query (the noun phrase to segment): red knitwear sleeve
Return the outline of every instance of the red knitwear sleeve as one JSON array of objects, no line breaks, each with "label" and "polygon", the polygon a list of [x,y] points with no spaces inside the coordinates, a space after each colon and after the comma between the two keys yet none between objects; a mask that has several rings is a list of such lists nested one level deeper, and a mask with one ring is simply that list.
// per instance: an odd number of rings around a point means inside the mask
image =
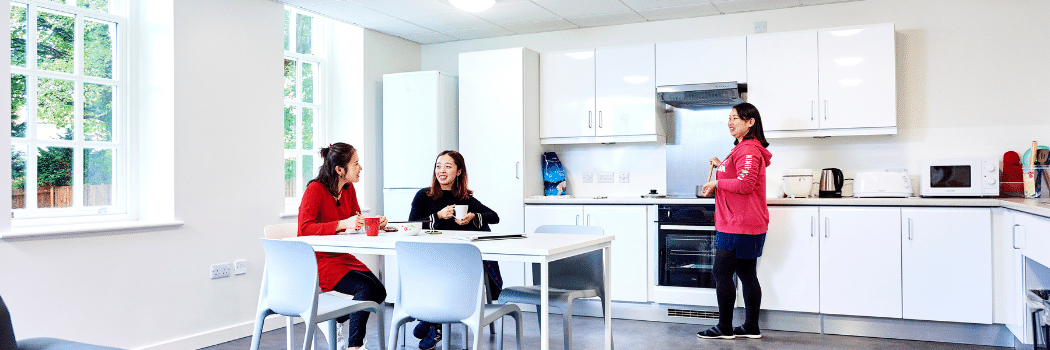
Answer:
[{"label": "red knitwear sleeve", "polygon": [[722,179],[718,180],[718,189],[741,194],[749,194],[755,189],[759,179],[759,171],[765,166],[763,157],[758,149],[753,147],[742,149],[743,153],[738,155],[733,159],[734,163],[726,166],[732,166],[736,169],[737,177],[730,179]]}]

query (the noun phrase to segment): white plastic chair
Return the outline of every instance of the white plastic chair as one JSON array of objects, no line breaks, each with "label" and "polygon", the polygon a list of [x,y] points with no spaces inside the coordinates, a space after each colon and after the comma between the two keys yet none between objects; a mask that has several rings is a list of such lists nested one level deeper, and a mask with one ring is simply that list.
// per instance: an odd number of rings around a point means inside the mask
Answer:
[{"label": "white plastic chair", "polygon": [[314,251],[309,244],[303,242],[261,239],[266,255],[265,273],[261,289],[256,321],[250,350],[258,350],[263,324],[266,317],[273,314],[302,317],[306,323],[306,332],[302,349],[307,350],[312,349],[315,325],[322,322],[327,322],[329,350],[336,350],[336,318],[360,311],[372,312],[376,314],[378,335],[380,346],[384,347],[385,336],[383,326],[383,308],[375,302],[346,299],[320,292],[318,281],[318,270]]},{"label": "white plastic chair", "polygon": [[[284,223],[269,225],[264,227],[264,238],[278,240],[297,236],[298,223]],[[290,316],[286,318],[287,322],[286,326],[287,342],[287,350],[293,350],[293,329],[294,317]]]},{"label": "white plastic chair", "polygon": [[[484,277],[480,251],[474,245],[463,243],[432,243],[399,241],[395,246],[399,262],[399,287],[392,318],[388,344],[390,350],[396,350],[398,332],[404,324],[415,319],[441,324],[464,323],[474,340],[473,349],[477,350],[481,344],[480,335],[482,328],[508,315],[515,319],[517,348],[522,349],[522,328],[520,307],[513,305],[503,305],[485,304]],[[502,349],[503,331],[497,333],[497,349]],[[443,348],[447,349],[448,341],[446,337],[443,341]]]},{"label": "white plastic chair", "polygon": [[[564,350],[572,350],[572,303],[574,299],[582,298],[597,297],[602,301],[603,312],[610,312],[604,309],[605,301],[603,257],[602,251],[598,250],[551,262],[549,266],[549,306],[562,310],[564,319]],[[499,297],[498,303],[517,303],[537,305],[537,316],[540,323],[540,269],[539,264],[533,264],[533,280],[534,286],[518,286],[504,288]],[[536,229],[535,233],[554,233],[603,235],[604,231],[601,227],[591,226],[565,225],[545,225]]]}]

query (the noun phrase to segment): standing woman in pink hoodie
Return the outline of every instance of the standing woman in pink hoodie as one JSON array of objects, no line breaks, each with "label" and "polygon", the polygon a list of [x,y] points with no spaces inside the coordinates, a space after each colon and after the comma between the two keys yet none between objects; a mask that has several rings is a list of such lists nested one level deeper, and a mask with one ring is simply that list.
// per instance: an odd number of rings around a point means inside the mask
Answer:
[{"label": "standing woman in pink hoodie", "polygon": [[[697,333],[697,337],[711,339],[733,339],[739,336],[753,339],[762,337],[758,325],[761,291],[756,270],[757,258],[761,256],[769,221],[765,195],[766,189],[766,168],[770,163],[771,153],[765,148],[769,146],[764,136],[761,119],[757,108],[748,102],[733,107],[729,115],[728,129],[731,135],[736,139],[735,146],[723,162],[716,157],[710,160],[711,166],[717,166],[716,180],[704,185],[702,190],[705,197],[714,192],[715,202],[716,253],[713,268],[719,312],[719,323],[707,330]],[[745,320],[741,326],[733,328],[732,321],[736,294],[733,279],[734,273],[741,282],[745,304]]]}]

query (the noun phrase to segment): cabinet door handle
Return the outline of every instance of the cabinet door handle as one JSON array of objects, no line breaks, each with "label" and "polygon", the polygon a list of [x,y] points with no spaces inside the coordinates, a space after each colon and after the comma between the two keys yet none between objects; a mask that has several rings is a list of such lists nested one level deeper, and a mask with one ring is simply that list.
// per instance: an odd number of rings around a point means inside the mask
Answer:
[{"label": "cabinet door handle", "polygon": [[[1024,249],[1026,245],[1026,227],[1016,223],[1013,227],[1013,247],[1016,249]],[[1018,226],[1022,229],[1018,235]]]},{"label": "cabinet door handle", "polygon": [[913,240],[913,221],[910,217],[908,220],[908,238],[909,240]]},{"label": "cabinet door handle", "polygon": [[815,120],[815,101],[811,101],[811,121]]},{"label": "cabinet door handle", "polygon": [[576,215],[576,219],[575,224],[576,225],[578,226],[580,223],[580,215]]},{"label": "cabinet door handle", "polygon": [[816,217],[811,217],[811,237],[815,237],[816,225]]},{"label": "cabinet door handle", "polygon": [[516,179],[520,179],[520,162],[516,162],[515,167],[515,175]]},{"label": "cabinet door handle", "polygon": [[827,120],[828,116],[828,104],[827,100],[824,100],[824,120]]},{"label": "cabinet door handle", "polygon": [[588,111],[588,128],[593,128],[593,111]]},{"label": "cabinet door handle", "polygon": [[825,218],[825,226],[824,224],[825,232],[825,238],[828,238],[830,229],[829,228],[829,218]]},{"label": "cabinet door handle", "polygon": [[598,128],[603,128],[603,118],[602,111],[598,111]]}]

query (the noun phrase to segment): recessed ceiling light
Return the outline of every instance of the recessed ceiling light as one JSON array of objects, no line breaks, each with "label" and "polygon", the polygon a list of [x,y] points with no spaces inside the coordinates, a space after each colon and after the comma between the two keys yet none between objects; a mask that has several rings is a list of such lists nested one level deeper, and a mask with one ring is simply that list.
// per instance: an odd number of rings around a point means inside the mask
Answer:
[{"label": "recessed ceiling light", "polygon": [[449,0],[452,5],[464,11],[474,13],[483,11],[488,9],[495,4],[495,0]]}]

